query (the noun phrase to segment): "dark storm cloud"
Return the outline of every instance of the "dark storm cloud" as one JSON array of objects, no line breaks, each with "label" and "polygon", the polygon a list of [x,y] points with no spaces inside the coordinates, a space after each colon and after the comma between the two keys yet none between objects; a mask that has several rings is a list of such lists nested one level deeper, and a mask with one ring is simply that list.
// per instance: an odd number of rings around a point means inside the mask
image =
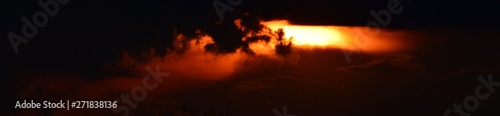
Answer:
[{"label": "dark storm cloud", "polygon": [[[215,43],[210,45],[204,46],[207,51],[218,53],[231,53],[236,52],[237,49],[241,49],[248,53],[253,54],[253,51],[248,48],[249,44],[254,42],[263,41],[269,42],[269,41],[273,35],[254,35],[251,33],[256,33],[263,30],[268,28],[261,24],[257,16],[250,14],[240,14],[236,17],[227,19],[219,24],[217,24],[215,28],[201,28],[201,30],[207,32],[210,36],[214,38]],[[242,38],[251,35],[243,42]],[[234,21],[239,20],[239,25],[236,25]]]}]

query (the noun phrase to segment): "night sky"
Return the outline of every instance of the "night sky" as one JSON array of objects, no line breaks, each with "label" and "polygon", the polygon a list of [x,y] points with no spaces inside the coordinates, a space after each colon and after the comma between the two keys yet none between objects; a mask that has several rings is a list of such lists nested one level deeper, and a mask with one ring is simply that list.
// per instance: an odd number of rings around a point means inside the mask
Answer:
[{"label": "night sky", "polygon": [[[346,0],[243,0],[238,4],[232,5],[227,0],[216,0],[234,10],[224,12],[221,20],[214,6],[214,0],[159,0],[137,1],[109,0],[100,1],[48,0],[58,4],[58,12],[48,16],[48,22],[42,26],[35,26],[38,31],[31,39],[23,35],[24,17],[31,21],[35,13],[43,10],[36,0],[6,0],[1,3],[2,15],[0,26],[5,74],[0,81],[3,93],[0,102],[0,115],[124,115],[128,113],[105,109],[19,109],[14,108],[16,101],[29,100],[45,101],[76,100],[118,100],[143,83],[143,77],[151,73],[146,66],[156,70],[157,66],[164,72],[169,72],[154,89],[146,91],[145,99],[137,102],[138,107],[133,108],[122,102],[117,107],[129,107],[129,115],[204,116],[279,116],[273,111],[273,107],[282,113],[285,105],[288,113],[299,116],[348,115],[442,115],[450,108],[453,115],[461,115],[453,109],[453,104],[473,104],[478,107],[472,110],[462,109],[471,115],[500,115],[500,54],[496,51],[500,49],[500,3],[484,0]],[[243,41],[244,36],[267,28],[259,22],[274,20],[286,20],[296,25],[362,27],[378,19],[370,13],[388,9],[388,3],[399,2],[400,13],[392,14],[386,26],[380,26],[382,32],[373,41],[390,41],[399,46],[385,51],[368,50],[351,54],[347,62],[344,49],[334,48],[308,48],[289,46],[277,47],[273,54],[260,54],[262,49],[251,49],[251,45],[260,41],[266,41],[275,36],[257,36]],[[29,42],[19,44],[17,53],[8,36],[10,32],[26,38]],[[476,94],[478,85],[482,87],[480,94],[490,94],[487,98],[478,100],[478,104],[463,102]],[[203,36],[210,36],[213,42],[200,46]],[[483,78],[490,82],[491,87],[484,86]],[[235,20],[241,20],[241,26],[235,25]],[[242,25],[247,30],[239,30]]]}]

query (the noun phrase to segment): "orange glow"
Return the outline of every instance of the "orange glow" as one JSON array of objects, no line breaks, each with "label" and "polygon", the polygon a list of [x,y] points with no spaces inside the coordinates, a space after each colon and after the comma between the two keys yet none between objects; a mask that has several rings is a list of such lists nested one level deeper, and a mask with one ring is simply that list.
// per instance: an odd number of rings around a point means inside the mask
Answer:
[{"label": "orange glow", "polygon": [[375,52],[384,52],[393,51],[398,49],[402,47],[401,43],[395,38],[401,38],[400,33],[374,28],[366,27],[342,26],[320,25],[294,25],[286,20],[275,20],[271,21],[261,21],[261,24],[265,25],[270,29],[275,32],[279,30],[279,29],[283,29],[284,35],[285,40],[291,41],[293,45],[297,48],[337,48],[350,50],[354,51]]},{"label": "orange glow", "polygon": [[[181,34],[177,34],[174,43],[174,49],[168,49],[174,51],[177,49],[184,50],[181,54],[174,52],[167,54],[163,57],[152,58],[147,64],[154,66],[160,64],[163,70],[174,72],[172,75],[182,75],[182,77],[200,78],[214,80],[224,79],[230,76],[241,66],[247,66],[247,60],[252,60],[256,58],[262,58],[268,60],[273,60],[298,65],[301,56],[297,51],[305,49],[341,49],[358,52],[373,53],[386,53],[396,51],[402,47],[401,42],[397,41],[401,38],[405,37],[398,32],[394,32],[378,29],[378,34],[366,34],[367,30],[373,32],[374,29],[366,27],[332,26],[326,25],[321,26],[317,25],[293,25],[285,20],[279,20],[275,21],[261,21],[261,24],[269,28],[249,33],[245,36],[241,38],[243,42],[248,38],[254,36],[264,36],[269,37],[269,40],[260,40],[248,43],[248,47],[254,54],[250,55],[241,48],[237,49],[235,53],[223,54],[212,53],[205,50],[205,46],[209,44],[216,44],[211,36],[207,34],[201,34],[194,38],[190,38]],[[288,45],[288,41],[292,44],[290,52],[284,56],[278,55],[276,45],[284,43]],[[122,67],[125,67],[135,62],[124,55]],[[283,40],[278,40],[277,32],[280,28],[284,30]],[[240,24],[242,20],[235,20],[236,27],[241,30],[247,29]],[[365,38],[365,40],[359,40],[359,38]]]},{"label": "orange glow", "polygon": [[338,29],[334,26],[320,26],[298,25],[291,25],[288,21],[284,20],[276,20],[274,21],[270,21],[262,22],[262,24],[270,28],[271,30],[276,31],[279,29],[283,29],[285,35],[284,36],[287,41],[291,41],[294,45],[303,46],[318,46],[327,47],[340,46],[342,43],[342,36]]},{"label": "orange glow", "polygon": [[320,46],[324,46],[339,45],[341,41],[341,36],[339,32],[334,27],[324,26],[298,26],[292,25],[290,26],[285,26],[283,29],[285,33],[284,37],[290,39],[291,39],[292,43],[296,45],[303,45]]}]

